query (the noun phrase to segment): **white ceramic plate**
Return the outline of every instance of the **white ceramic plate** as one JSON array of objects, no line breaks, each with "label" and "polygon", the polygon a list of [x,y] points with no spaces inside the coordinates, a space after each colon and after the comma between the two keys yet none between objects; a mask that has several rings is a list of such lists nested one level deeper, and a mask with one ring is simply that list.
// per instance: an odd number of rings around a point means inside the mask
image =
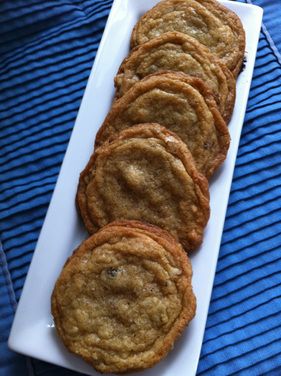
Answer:
[{"label": "white ceramic plate", "polygon": [[[75,207],[75,197],[79,174],[86,164],[92,151],[95,135],[110,107],[114,92],[113,78],[121,62],[128,52],[130,33],[139,16],[158,2],[155,0],[115,0],[113,5],[87,86],[72,135],[44,224],[37,245],[16,314],[9,339],[9,346],[12,350],[90,375],[98,375],[91,367],[65,349],[57,337],[50,312],[50,297],[55,282],[66,259],[86,235],[77,215]],[[247,44],[247,58],[246,69],[240,74],[237,85],[237,98],[234,113],[229,127],[232,141],[226,162],[212,181],[210,190],[211,200],[211,217],[205,232],[204,242],[200,250],[192,256],[193,272],[193,284],[198,303],[196,316],[167,358],[151,369],[137,374],[145,376],[159,375],[164,376],[195,375],[201,348],[219,251],[225,216],[239,142],[253,70],[262,17],[262,9],[258,7],[224,0],[224,4],[238,14],[242,21],[246,32]]]}]

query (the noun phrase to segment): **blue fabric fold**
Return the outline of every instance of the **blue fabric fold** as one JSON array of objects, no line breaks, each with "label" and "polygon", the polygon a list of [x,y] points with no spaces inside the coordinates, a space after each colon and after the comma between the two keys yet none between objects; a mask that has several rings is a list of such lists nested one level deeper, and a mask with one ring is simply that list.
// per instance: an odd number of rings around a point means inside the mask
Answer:
[{"label": "blue fabric fold", "polygon": [[[54,187],[92,65],[112,2],[111,0],[28,0],[0,1],[0,225],[0,237],[2,245],[0,252],[0,376],[32,375],[73,376],[77,373],[16,354],[8,350],[6,343],[13,317],[38,237]],[[281,301],[280,297],[281,263],[281,231],[280,227],[281,209],[281,126],[281,59],[280,55],[281,41],[280,31],[281,7],[277,0],[243,0],[263,7],[265,11],[254,74],[235,170],[213,292],[198,371],[198,375],[281,375],[280,345],[281,331]]]}]

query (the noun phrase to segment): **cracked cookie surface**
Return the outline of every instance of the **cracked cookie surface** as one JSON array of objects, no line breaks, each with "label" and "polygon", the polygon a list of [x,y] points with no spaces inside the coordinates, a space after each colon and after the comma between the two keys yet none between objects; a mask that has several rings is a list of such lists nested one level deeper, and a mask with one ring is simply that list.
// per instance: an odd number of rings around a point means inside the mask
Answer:
[{"label": "cracked cookie surface", "polygon": [[148,75],[164,71],[170,71],[181,72],[202,79],[205,84],[211,89],[223,117],[227,122],[231,117],[235,99],[235,80],[232,74],[226,66],[214,55],[205,47],[195,39],[187,35],[177,32],[168,32],[158,37],[152,39],[133,50],[129,56],[123,61],[115,78],[116,94],[116,98],[120,97],[131,87],[137,82]]},{"label": "cracked cookie surface", "polygon": [[57,332],[65,345],[70,351],[80,356],[101,372],[120,373],[144,369],[152,366],[166,356],[177,338],[195,314],[196,303],[191,284],[192,271],[190,261],[180,245],[170,234],[156,227],[133,221],[123,221],[109,224],[81,244],[66,263],[56,283],[52,296],[52,311]]},{"label": "cracked cookie surface", "polygon": [[77,197],[77,203],[84,223],[88,231],[92,233],[112,221],[123,219],[139,220],[156,225],[170,232],[184,247],[188,251],[192,251],[202,243],[203,231],[209,217],[209,203],[208,180],[198,172],[191,154],[184,143],[173,133],[157,124],[142,124],[127,129],[118,134],[116,138],[96,149],[84,171],[80,175]]},{"label": "cracked cookie surface", "polygon": [[157,122],[178,135],[189,149],[200,172],[209,178],[225,159],[230,140],[228,129],[220,113],[210,90],[200,79],[178,73],[160,73],[149,76],[135,84],[124,96],[114,103],[111,110],[107,116],[96,137],[96,146],[100,146],[107,140],[113,137],[119,132],[137,123]]},{"label": "cracked cookie surface", "polygon": [[177,31],[191,36],[210,49],[211,52],[217,55],[228,68],[237,76],[241,68],[245,50],[245,33],[241,22],[238,16],[233,12],[215,0],[168,0],[160,2],[154,7],[143,15],[133,30],[131,38],[131,47],[134,47],[169,31]]}]

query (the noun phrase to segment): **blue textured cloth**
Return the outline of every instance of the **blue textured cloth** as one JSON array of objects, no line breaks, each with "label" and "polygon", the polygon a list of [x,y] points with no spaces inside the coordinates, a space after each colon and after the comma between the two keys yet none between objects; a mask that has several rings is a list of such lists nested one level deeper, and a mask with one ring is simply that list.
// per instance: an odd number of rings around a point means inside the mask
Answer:
[{"label": "blue textured cloth", "polygon": [[[0,237],[2,244],[0,248],[0,376],[37,375],[68,376],[76,373],[16,354],[8,350],[6,343],[16,306],[58,174],[87,80],[111,5],[111,0],[1,0],[0,5],[0,134]],[[198,371],[198,375],[281,375],[281,307],[280,292],[281,270],[281,189],[281,58],[279,52],[281,48],[281,4],[279,0],[256,0],[252,2],[264,7],[265,12],[254,75],[234,176],[215,282]]]}]

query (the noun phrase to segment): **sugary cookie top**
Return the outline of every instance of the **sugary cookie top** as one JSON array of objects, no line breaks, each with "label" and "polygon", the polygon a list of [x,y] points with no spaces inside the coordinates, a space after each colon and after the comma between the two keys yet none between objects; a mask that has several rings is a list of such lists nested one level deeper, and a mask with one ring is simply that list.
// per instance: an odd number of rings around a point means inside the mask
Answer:
[{"label": "sugary cookie top", "polygon": [[96,369],[103,372],[119,372],[144,368],[152,365],[165,355],[172,345],[175,339],[195,314],[195,300],[191,286],[191,266],[180,245],[170,240],[159,241],[159,228],[154,236],[152,226],[146,229],[139,230],[127,221],[127,227],[110,225],[83,243],[66,264],[56,284],[52,298],[52,310],[58,332],[69,349],[93,364]]},{"label": "sugary cookie top", "polygon": [[171,232],[184,246],[188,250],[194,249],[201,243],[203,230],[209,216],[209,197],[207,180],[197,171],[193,158],[183,142],[175,135],[164,128],[154,124],[143,124],[125,130],[119,134],[115,140],[98,148],[90,160],[86,168],[81,174],[77,196],[77,200],[81,215],[88,231],[92,232],[110,222],[117,219],[130,219],[141,220],[158,226]]},{"label": "sugary cookie top", "polygon": [[176,32],[168,32],[141,45],[126,58],[121,65],[115,79],[116,93],[117,97],[121,96],[138,81],[151,74],[163,71],[170,71],[181,72],[202,79],[204,82],[212,91],[216,101],[224,118],[229,118],[233,109],[235,94],[235,81],[230,71],[206,48],[195,39],[187,35]]},{"label": "sugary cookie top", "polygon": [[169,31],[177,31],[191,36],[207,47],[222,60],[235,75],[238,74],[243,60],[245,45],[245,34],[240,20],[237,15],[219,3],[215,0],[167,0],[160,2],[153,8],[143,15],[134,28],[131,39],[131,46],[134,47]]},{"label": "sugary cookie top", "polygon": [[220,114],[210,91],[204,83],[197,78],[175,73],[165,73],[149,76],[144,80],[138,82],[118,101],[114,105],[97,134],[96,143],[97,147],[119,132],[137,123],[157,122],[178,135],[188,147],[200,172],[209,178],[225,157],[229,143],[229,137],[227,127]]}]

